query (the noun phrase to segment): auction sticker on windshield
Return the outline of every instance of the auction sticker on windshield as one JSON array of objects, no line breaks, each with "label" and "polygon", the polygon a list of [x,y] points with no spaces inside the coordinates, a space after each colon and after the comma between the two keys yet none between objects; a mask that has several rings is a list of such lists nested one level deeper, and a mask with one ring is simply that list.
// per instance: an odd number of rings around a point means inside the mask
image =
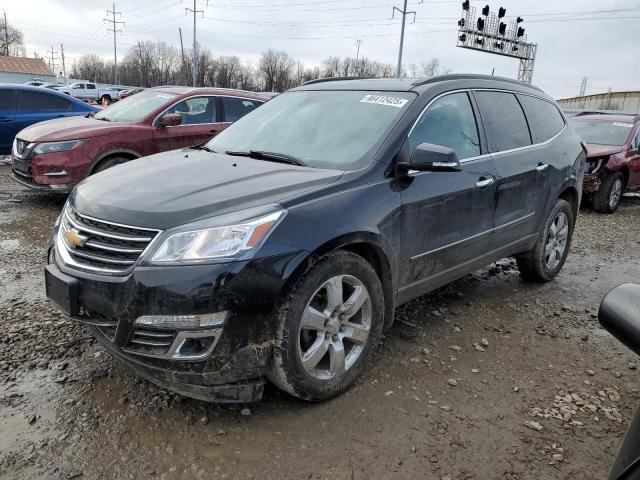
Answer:
[{"label": "auction sticker on windshield", "polygon": [[369,94],[364,97],[359,103],[366,103],[377,104],[401,108],[409,101],[399,97],[379,95],[375,95]]},{"label": "auction sticker on windshield", "polygon": [[622,123],[618,122],[613,122],[612,125],[615,126],[630,128],[634,127],[633,126],[633,124]]}]

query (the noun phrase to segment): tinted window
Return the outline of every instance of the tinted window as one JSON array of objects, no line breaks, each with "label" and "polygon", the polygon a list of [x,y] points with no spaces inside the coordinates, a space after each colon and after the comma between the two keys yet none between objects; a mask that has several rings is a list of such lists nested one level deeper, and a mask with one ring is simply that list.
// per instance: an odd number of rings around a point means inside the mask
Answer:
[{"label": "tinted window", "polygon": [[86,89],[96,89],[96,86],[93,84],[86,84]]},{"label": "tinted window", "polygon": [[480,155],[480,146],[476,121],[467,93],[457,93],[444,96],[434,102],[421,117],[416,124],[409,137],[410,146],[412,150],[421,143],[430,143],[454,149],[460,159],[467,158]]},{"label": "tinted window", "polygon": [[476,93],[478,102],[482,115],[485,128],[494,152],[507,150],[526,146],[531,144],[530,132],[522,109],[515,96],[510,93],[482,91]]},{"label": "tinted window", "polygon": [[7,89],[0,89],[0,110],[14,110],[13,97],[13,90]]},{"label": "tinted window", "polygon": [[19,109],[26,110],[71,110],[72,104],[70,101],[65,98],[55,95],[42,92],[20,91]]},{"label": "tinted window", "polygon": [[551,138],[561,131],[565,124],[564,120],[555,105],[547,101],[526,95],[520,95],[519,97],[527,112],[530,124],[536,134],[538,142],[542,142]]},{"label": "tinted window", "polygon": [[72,85],[72,89],[84,89],[84,84],[77,84],[73,86]]},{"label": "tinted window", "polygon": [[179,102],[168,110],[166,113],[179,113],[182,117],[182,121],[181,125],[206,124],[215,122],[216,114],[216,102],[215,97],[208,96],[204,97],[192,97]]},{"label": "tinted window", "polygon": [[232,97],[221,97],[224,111],[224,122],[234,122],[241,118],[248,113],[258,107],[260,103],[252,100]]}]

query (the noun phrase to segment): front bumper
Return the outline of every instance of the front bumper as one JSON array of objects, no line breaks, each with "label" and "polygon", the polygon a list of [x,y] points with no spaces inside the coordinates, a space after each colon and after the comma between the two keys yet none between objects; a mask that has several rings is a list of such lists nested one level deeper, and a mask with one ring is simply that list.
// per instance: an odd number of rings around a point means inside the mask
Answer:
[{"label": "front bumper", "polygon": [[13,177],[18,183],[35,191],[49,193],[68,193],[81,181],[85,178],[90,164],[85,148],[82,144],[79,148],[61,152],[44,154],[35,154],[31,152],[26,152],[23,157],[19,157],[12,149],[11,160]]},{"label": "front bumper", "polygon": [[593,193],[598,191],[602,182],[602,177],[600,173],[585,173],[583,179],[583,192],[588,193]]},{"label": "front bumper", "polygon": [[[306,256],[302,251],[255,260],[204,265],[160,267],[137,267],[127,276],[98,275],[69,268],[55,260],[47,268],[51,273],[69,276],[77,281],[78,315],[71,317],[84,323],[107,350],[130,366],[143,377],[170,390],[201,400],[217,402],[243,402],[256,401],[261,398],[275,334],[272,313],[288,281],[284,274]],[[173,359],[147,351],[132,349],[132,341],[139,327],[134,323],[137,318],[147,315],[202,315],[225,311],[227,315],[213,350],[206,357],[193,360]]]}]

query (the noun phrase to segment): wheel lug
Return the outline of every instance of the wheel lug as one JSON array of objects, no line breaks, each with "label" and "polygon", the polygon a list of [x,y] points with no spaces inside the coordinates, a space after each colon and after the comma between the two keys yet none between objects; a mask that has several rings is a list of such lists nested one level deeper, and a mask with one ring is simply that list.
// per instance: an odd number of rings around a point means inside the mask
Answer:
[{"label": "wheel lug", "polygon": [[340,326],[339,330],[342,334],[344,332],[346,328],[344,327],[346,326]]},{"label": "wheel lug", "polygon": [[327,340],[330,336],[330,333],[329,332],[325,332],[325,337]]},{"label": "wheel lug", "polygon": [[333,335],[332,340],[335,342],[337,342],[339,339],[338,335]]}]

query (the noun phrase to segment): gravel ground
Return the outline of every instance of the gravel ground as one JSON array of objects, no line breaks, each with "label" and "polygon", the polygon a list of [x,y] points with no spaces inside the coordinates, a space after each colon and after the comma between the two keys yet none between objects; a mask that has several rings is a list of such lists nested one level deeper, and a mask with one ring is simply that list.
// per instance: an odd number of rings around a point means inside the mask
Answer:
[{"label": "gravel ground", "polygon": [[571,255],[558,280],[546,285],[523,284],[511,260],[502,261],[397,309],[397,323],[385,336],[371,368],[352,390],[336,399],[318,404],[303,403],[268,387],[263,402],[246,406],[217,406],[182,398],[139,379],[95,344],[83,327],[64,318],[44,297],[42,270],[49,230],[64,201],[60,198],[30,194],[10,180],[8,166],[0,166],[0,439],[0,477],[17,479],[126,478],[361,479],[604,479],[640,396],[636,358],[598,326],[596,315],[600,300],[611,287],[627,281],[640,282],[640,200],[629,196],[616,214],[607,216],[581,210]]}]

